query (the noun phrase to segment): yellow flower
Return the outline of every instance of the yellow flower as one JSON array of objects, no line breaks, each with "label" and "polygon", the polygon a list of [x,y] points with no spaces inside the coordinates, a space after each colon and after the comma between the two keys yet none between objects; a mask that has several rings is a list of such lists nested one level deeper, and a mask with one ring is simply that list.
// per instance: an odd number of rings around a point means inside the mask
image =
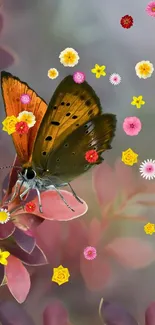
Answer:
[{"label": "yellow flower", "polygon": [[70,274],[68,268],[64,268],[61,264],[59,267],[53,269],[53,275],[51,280],[54,282],[55,282],[59,285],[61,285],[69,281]]},{"label": "yellow flower", "polygon": [[155,225],[151,223],[147,223],[144,227],[144,230],[146,234],[152,235],[155,231]]},{"label": "yellow flower", "polygon": [[102,76],[106,76],[106,72],[104,71],[106,68],[106,66],[102,65],[104,66],[100,66],[97,64],[94,65],[96,66],[92,69],[91,70],[92,73],[96,74],[96,78],[100,78]]},{"label": "yellow flower", "polygon": [[153,64],[149,61],[140,61],[142,62],[138,62],[135,67],[135,69],[136,73],[139,78],[147,79],[147,78],[151,77],[152,74],[154,70]]},{"label": "yellow flower", "polygon": [[58,77],[59,73],[57,69],[53,68],[52,68],[48,70],[48,74],[47,74],[50,79],[56,79]]},{"label": "yellow flower", "polygon": [[25,111],[21,111],[23,112],[20,112],[17,118],[18,122],[22,122],[20,121],[26,122],[29,128],[33,127],[34,126],[36,122],[35,117],[32,112]]},{"label": "yellow flower", "polygon": [[8,263],[7,259],[10,255],[11,254],[7,251],[3,251],[3,253],[1,249],[0,250],[0,264],[5,265],[9,264]]},{"label": "yellow flower", "polygon": [[131,166],[133,166],[133,164],[137,163],[138,159],[138,154],[134,152],[130,147],[129,149],[126,149],[128,150],[122,152],[122,162],[124,162],[124,164]]},{"label": "yellow flower", "polygon": [[80,58],[77,52],[72,48],[67,48],[61,52],[59,56],[60,60],[61,63],[66,67],[73,67],[78,64],[78,62]]},{"label": "yellow flower", "polygon": [[136,106],[139,110],[141,107],[141,106],[145,104],[145,101],[143,100],[143,96],[141,96],[137,97],[133,96],[133,102],[132,100],[131,105]]},{"label": "yellow flower", "polygon": [[10,213],[6,210],[8,209],[2,209],[4,208],[0,209],[0,224],[3,224],[8,222],[10,218]]},{"label": "yellow flower", "polygon": [[10,116],[6,117],[4,121],[2,123],[3,127],[2,130],[6,132],[10,135],[15,132],[16,132],[15,126],[18,121],[16,117],[12,115],[13,116]]}]

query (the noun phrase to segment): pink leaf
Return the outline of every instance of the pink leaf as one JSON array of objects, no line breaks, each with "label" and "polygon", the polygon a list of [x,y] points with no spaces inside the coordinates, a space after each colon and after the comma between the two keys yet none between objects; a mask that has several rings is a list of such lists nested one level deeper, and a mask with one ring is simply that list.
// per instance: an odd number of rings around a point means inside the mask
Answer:
[{"label": "pink leaf", "polygon": [[104,206],[104,205],[109,203],[109,202],[113,201],[117,193],[118,189],[118,185],[115,181],[114,172],[112,168],[105,162],[104,162],[93,170],[93,185],[95,190],[100,204]]},{"label": "pink leaf", "polygon": [[43,321],[44,325],[67,325],[69,324],[68,315],[67,311],[64,306],[61,302],[62,301],[57,300],[55,301],[45,308],[43,315]]},{"label": "pink leaf", "polygon": [[14,257],[10,255],[8,259],[8,264],[5,268],[5,272],[7,279],[7,285],[11,293],[14,297],[19,303],[23,303],[25,300],[29,292],[30,288],[30,277],[28,272],[19,259]]},{"label": "pink leaf", "polygon": [[[76,212],[72,212],[65,204],[56,191],[48,191],[41,193],[41,197],[43,210],[43,214],[39,212],[38,208],[36,208],[35,214],[36,214],[42,218],[52,220],[67,221],[81,216],[86,213],[88,209],[87,205],[83,200],[83,204],[77,201],[75,197],[69,192],[62,190],[60,192],[64,197],[67,202],[75,211]],[[33,201],[36,205],[37,207],[38,205],[38,198],[36,197]]]},{"label": "pink leaf", "polygon": [[146,241],[141,239],[132,237],[127,237],[129,238],[116,238],[110,243],[105,247],[105,251],[114,256],[118,261],[120,263],[124,266],[127,267],[134,269],[142,268],[147,266],[151,264],[155,259],[155,255],[153,247]]},{"label": "pink leaf", "polygon": [[145,325],[154,325],[155,323],[155,302],[152,302],[148,307],[146,310],[145,315]]},{"label": "pink leaf", "polygon": [[5,224],[0,224],[0,240],[3,239],[7,238],[13,234],[15,230],[15,226],[14,226],[13,222],[9,221]]},{"label": "pink leaf", "polygon": [[23,210],[19,210],[15,215],[12,214],[14,220],[14,224],[20,229],[24,231],[31,230],[32,230],[33,233],[33,230],[41,224],[44,220],[36,215],[31,213],[27,213]]},{"label": "pink leaf", "polygon": [[105,261],[103,257],[97,256],[96,259],[92,260],[86,260],[82,255],[81,257],[81,264],[80,262],[81,273],[85,282],[85,283],[89,290],[94,291],[101,291],[105,286],[110,278],[111,272],[109,264]]},{"label": "pink leaf", "polygon": [[89,243],[87,243],[91,246],[97,246],[97,245],[101,238],[102,234],[102,230],[100,222],[95,217],[91,222],[89,228]]}]

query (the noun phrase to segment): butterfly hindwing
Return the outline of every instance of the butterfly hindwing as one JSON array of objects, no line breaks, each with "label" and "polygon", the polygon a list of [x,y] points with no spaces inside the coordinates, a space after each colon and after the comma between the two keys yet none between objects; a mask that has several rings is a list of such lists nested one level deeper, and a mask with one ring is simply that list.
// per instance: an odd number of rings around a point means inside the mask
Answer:
[{"label": "butterfly hindwing", "polygon": [[[7,72],[1,71],[1,82],[2,94],[4,102],[6,114],[8,116],[13,116],[17,117],[19,113],[25,110],[33,113],[36,118],[36,122],[34,126],[30,128],[28,134],[19,135],[17,132],[13,133],[12,136],[16,151],[21,164],[26,166],[30,162],[34,144],[40,124],[45,113],[47,108],[47,104],[39,97],[35,91],[30,88],[27,84],[16,77]],[[19,98],[24,94],[30,95],[31,100],[29,104],[23,104]]]},{"label": "butterfly hindwing", "polygon": [[[110,145],[115,134],[116,126],[116,119],[115,115],[111,114],[103,114],[105,115],[98,116],[84,124],[76,130],[63,141],[56,150],[51,151],[48,161],[47,166],[46,166],[49,171],[49,175],[56,176],[64,181],[68,182],[82,174],[90,168],[92,167],[92,165],[101,163],[103,159],[102,160],[101,154],[106,150],[111,148]],[[90,150],[96,150],[100,158],[93,164],[86,161],[85,157],[85,153]]]},{"label": "butterfly hindwing", "polygon": [[76,84],[73,80],[73,76],[67,76],[59,85],[54,94],[50,102],[46,113],[41,124],[37,137],[34,149],[33,155],[33,159],[34,165],[42,167],[46,166],[48,158],[49,153],[54,149],[59,146],[62,141],[70,134],[75,130],[88,121],[97,115],[101,114],[101,107],[99,99],[90,85],[86,81],[81,84]]}]

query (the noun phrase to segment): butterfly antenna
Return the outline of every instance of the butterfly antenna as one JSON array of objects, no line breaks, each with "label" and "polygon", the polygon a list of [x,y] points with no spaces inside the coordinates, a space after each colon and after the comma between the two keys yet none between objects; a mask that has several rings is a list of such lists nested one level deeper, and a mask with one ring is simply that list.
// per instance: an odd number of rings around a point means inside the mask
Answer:
[{"label": "butterfly antenna", "polygon": [[23,168],[20,166],[15,166],[11,165],[13,166],[6,166],[0,167],[0,169],[11,168]]}]

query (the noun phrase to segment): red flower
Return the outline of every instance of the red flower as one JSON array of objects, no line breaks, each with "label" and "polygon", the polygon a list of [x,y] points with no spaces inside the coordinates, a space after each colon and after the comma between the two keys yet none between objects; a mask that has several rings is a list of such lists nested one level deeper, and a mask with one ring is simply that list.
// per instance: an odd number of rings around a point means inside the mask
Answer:
[{"label": "red flower", "polygon": [[36,208],[36,204],[33,202],[28,202],[25,206],[26,213],[27,212],[34,212]]},{"label": "red flower", "polygon": [[120,21],[121,26],[126,29],[128,29],[132,27],[133,25],[133,20],[132,16],[126,15],[122,17]]},{"label": "red flower", "polygon": [[98,152],[97,154],[96,150],[90,150],[88,151],[87,151],[85,155],[85,159],[90,163],[93,163],[97,161],[98,159]]},{"label": "red flower", "polygon": [[22,121],[18,122],[17,122],[15,126],[16,130],[16,133],[17,131],[20,135],[24,134],[27,134],[29,130],[28,124],[26,122]]}]

